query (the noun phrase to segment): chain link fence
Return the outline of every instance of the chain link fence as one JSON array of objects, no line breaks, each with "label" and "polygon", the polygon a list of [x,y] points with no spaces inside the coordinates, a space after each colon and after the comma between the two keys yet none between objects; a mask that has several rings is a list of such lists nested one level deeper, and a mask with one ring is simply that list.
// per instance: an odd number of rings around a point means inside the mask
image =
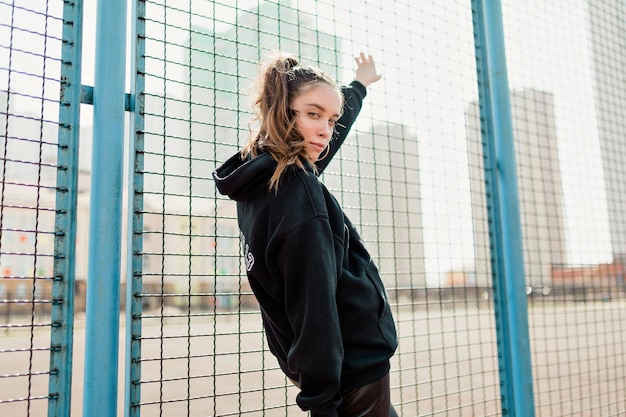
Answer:
[{"label": "chain link fence", "polygon": [[[381,272],[391,298],[400,344],[392,363],[392,403],[404,416],[495,416],[513,412],[502,381],[511,364],[499,340],[502,311],[496,302],[493,233],[484,138],[493,114],[486,113],[478,92],[487,87],[477,73],[476,2],[318,1],[139,0],[131,3],[129,101],[128,199],[124,201],[122,268],[122,321],[120,355],[119,415],[302,416],[295,402],[296,388],[284,377],[265,340],[258,306],[245,277],[234,203],[217,194],[210,172],[248,140],[256,64],[269,52],[280,49],[294,54],[303,63],[319,67],[343,84],[352,80],[355,57],[361,50],[374,55],[384,79],[370,87],[361,113],[342,149],[321,178],[360,231]],[[536,416],[617,416],[625,413],[624,255],[626,251],[624,172],[626,122],[620,116],[626,105],[624,7],[616,2],[582,0],[574,2],[501,2],[517,182],[535,411]],[[0,207],[0,409],[1,415],[80,415],[83,396],[84,319],[88,248],[88,219],[98,208],[89,206],[92,123],[89,110],[80,117],[80,102],[94,103],[89,86],[92,71],[91,5],[55,0],[37,2],[0,0],[0,125],[2,184]]]}]

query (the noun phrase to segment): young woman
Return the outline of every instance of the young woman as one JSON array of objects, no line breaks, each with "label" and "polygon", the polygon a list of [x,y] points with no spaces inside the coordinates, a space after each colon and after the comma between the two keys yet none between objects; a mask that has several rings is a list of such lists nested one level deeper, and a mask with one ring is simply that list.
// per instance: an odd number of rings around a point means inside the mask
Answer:
[{"label": "young woman", "polygon": [[284,373],[301,389],[296,399],[299,406],[313,416],[395,416],[389,394],[389,360],[397,346],[396,331],[385,289],[376,267],[357,232],[336,200],[318,178],[339,148],[360,111],[369,84],[380,79],[373,58],[362,53],[355,59],[357,66],[354,82],[339,89],[331,78],[316,68],[300,65],[293,56],[281,54],[269,61],[259,77],[259,92],[255,104],[259,128],[242,150],[228,160],[213,173],[219,192],[236,201],[248,279],[260,306],[268,344]]}]

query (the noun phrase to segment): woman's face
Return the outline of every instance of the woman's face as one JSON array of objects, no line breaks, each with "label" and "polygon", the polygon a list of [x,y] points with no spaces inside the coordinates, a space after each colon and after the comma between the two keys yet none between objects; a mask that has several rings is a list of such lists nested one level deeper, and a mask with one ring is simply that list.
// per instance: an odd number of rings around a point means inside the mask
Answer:
[{"label": "woman's face", "polygon": [[323,83],[318,83],[312,85],[302,93],[292,100],[291,107],[296,116],[295,126],[296,130],[304,137],[304,146],[310,161],[314,163],[319,159],[319,157],[328,145],[330,141],[334,130],[335,124],[339,118],[342,103],[339,92],[335,88]]}]

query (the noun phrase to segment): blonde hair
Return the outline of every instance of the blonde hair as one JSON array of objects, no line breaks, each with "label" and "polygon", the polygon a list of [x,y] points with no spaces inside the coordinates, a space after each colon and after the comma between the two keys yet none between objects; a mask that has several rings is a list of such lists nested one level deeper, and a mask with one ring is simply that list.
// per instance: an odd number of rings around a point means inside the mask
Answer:
[{"label": "blonde hair", "polygon": [[258,131],[251,133],[250,139],[241,151],[243,158],[257,156],[260,150],[267,151],[277,163],[275,171],[269,181],[269,189],[276,191],[281,177],[287,167],[294,164],[301,169],[306,169],[303,161],[307,161],[307,155],[304,146],[304,138],[295,128],[295,118],[290,106],[293,100],[313,85],[319,83],[326,84],[340,91],[335,82],[327,75],[319,69],[308,66],[301,66],[293,55],[282,53],[278,53],[269,57],[258,78],[258,89],[257,96],[253,104],[255,115],[254,120],[259,123]]}]

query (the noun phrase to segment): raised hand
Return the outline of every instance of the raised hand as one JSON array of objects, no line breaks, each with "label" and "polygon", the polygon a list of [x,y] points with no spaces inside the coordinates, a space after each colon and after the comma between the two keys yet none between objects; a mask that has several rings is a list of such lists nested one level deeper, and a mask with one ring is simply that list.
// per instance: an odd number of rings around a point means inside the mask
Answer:
[{"label": "raised hand", "polygon": [[359,56],[355,57],[355,61],[357,65],[357,68],[355,72],[355,80],[358,81],[366,87],[371,84],[381,79],[382,74],[376,72],[376,65],[374,60],[371,55],[366,56],[362,51]]}]

